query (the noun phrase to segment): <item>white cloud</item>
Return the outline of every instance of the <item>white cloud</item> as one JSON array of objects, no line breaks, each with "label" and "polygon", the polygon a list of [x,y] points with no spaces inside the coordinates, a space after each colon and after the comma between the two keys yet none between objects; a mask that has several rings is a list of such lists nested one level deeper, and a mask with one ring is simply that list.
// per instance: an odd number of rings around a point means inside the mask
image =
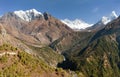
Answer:
[{"label": "white cloud", "polygon": [[94,13],[98,12],[99,8],[97,7],[93,9],[92,12]]}]

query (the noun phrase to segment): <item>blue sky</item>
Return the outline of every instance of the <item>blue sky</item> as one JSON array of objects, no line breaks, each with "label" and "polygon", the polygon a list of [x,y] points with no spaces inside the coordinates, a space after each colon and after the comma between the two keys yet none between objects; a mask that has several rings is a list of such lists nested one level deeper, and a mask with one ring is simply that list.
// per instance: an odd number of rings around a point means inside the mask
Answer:
[{"label": "blue sky", "polygon": [[85,21],[89,23],[94,23],[98,21],[102,16],[106,16],[110,14],[113,10],[116,11],[117,14],[120,15],[120,0],[0,0],[0,13],[1,15],[7,12],[11,12],[17,10],[26,10],[34,8],[35,9],[43,13],[44,12],[46,11],[47,12],[51,14],[55,17],[60,19],[64,19],[67,18],[71,20],[73,20],[77,18]]}]

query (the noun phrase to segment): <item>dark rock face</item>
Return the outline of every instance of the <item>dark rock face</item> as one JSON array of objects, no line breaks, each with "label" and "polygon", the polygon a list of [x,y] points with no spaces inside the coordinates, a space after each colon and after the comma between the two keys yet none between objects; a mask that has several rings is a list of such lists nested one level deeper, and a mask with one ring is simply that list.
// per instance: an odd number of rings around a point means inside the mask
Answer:
[{"label": "dark rock face", "polygon": [[48,20],[51,16],[49,13],[45,12],[43,13],[45,20]]}]

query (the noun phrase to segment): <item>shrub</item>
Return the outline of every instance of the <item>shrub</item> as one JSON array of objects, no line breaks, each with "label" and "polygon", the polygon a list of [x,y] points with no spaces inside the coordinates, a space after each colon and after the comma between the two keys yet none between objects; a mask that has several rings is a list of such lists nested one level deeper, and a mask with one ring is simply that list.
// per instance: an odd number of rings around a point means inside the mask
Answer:
[{"label": "shrub", "polygon": [[8,58],[7,55],[5,55],[0,58],[0,62],[3,62],[1,63],[6,62],[7,62]]}]

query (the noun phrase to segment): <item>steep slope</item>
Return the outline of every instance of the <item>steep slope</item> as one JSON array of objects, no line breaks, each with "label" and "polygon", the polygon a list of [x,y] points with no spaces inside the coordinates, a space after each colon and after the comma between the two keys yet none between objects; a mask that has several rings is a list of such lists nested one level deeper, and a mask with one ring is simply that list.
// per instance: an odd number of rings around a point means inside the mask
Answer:
[{"label": "steep slope", "polygon": [[[37,45],[43,44],[47,45],[59,38],[66,34],[71,32],[72,30],[64,24],[59,20],[51,16],[50,14],[46,13],[45,13],[41,15],[40,13],[35,10],[29,10],[28,12],[28,10],[23,13],[23,11],[21,12],[22,11],[17,11],[5,14],[5,16],[4,14],[0,20],[1,23],[5,25],[5,29],[9,32],[8,33],[15,37],[19,39],[27,42],[33,44],[39,44]],[[29,23],[27,20],[31,19],[30,20]],[[37,12],[37,14],[35,13]],[[27,18],[29,17],[29,19]]]},{"label": "steep slope", "polygon": [[33,53],[31,52],[32,50],[30,48],[19,40],[15,38],[8,34],[6,28],[5,30],[4,25],[0,24],[0,45],[7,44],[9,44],[15,47],[20,48],[20,49],[29,53]]},{"label": "steep slope", "polygon": [[[55,68],[48,65],[42,60],[36,56],[34,55],[32,55],[20,50],[21,49],[15,50],[14,51],[10,48],[12,47],[13,49],[15,48],[11,46],[7,46],[3,45],[5,46],[0,46],[0,76],[5,77],[17,77],[15,76],[20,77],[68,77],[71,75],[69,74],[65,71],[59,68]],[[5,53],[6,52],[8,51],[12,51],[9,53]],[[1,54],[4,53],[6,54]],[[2,51],[1,49],[2,47]],[[14,53],[16,54],[13,54]]]},{"label": "steep slope", "polygon": [[[77,70],[81,72],[87,77],[119,77],[120,75],[120,45],[120,33],[119,35],[120,29],[120,17],[118,17],[118,18],[107,24],[105,28],[97,32],[93,37],[86,47],[85,47],[81,50],[80,48],[74,49],[74,52],[79,51],[78,54],[70,55],[72,54],[66,53],[65,53],[67,60],[62,63],[58,65],[58,66],[62,67],[61,66],[66,69]],[[72,67],[72,68],[69,67],[73,66]]]},{"label": "steep slope", "polygon": [[[57,51],[57,52],[62,53],[66,52],[73,49],[73,47],[77,47],[82,48],[86,46],[89,41],[89,39],[93,36],[94,32],[86,32],[76,31],[78,32],[74,32],[70,33],[63,37],[57,40],[50,44],[50,47]],[[69,54],[72,53],[70,54],[74,54],[77,52],[71,53],[73,52],[68,52]]]}]

